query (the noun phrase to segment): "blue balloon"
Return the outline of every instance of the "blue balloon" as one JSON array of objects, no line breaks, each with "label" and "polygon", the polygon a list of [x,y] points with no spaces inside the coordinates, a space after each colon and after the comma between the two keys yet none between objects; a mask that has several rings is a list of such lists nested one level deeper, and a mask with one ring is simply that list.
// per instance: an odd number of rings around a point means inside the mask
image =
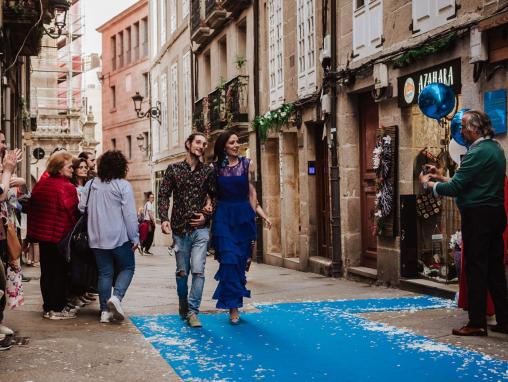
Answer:
[{"label": "blue balloon", "polygon": [[418,104],[422,112],[428,117],[438,120],[449,114],[455,106],[455,94],[452,88],[441,83],[431,83],[424,88],[420,93],[418,99]]},{"label": "blue balloon", "polygon": [[467,111],[471,110],[467,108],[463,108],[456,113],[452,119],[450,125],[452,139],[453,139],[459,144],[466,147],[467,146],[461,133],[462,127],[462,122],[461,122],[463,114]]}]

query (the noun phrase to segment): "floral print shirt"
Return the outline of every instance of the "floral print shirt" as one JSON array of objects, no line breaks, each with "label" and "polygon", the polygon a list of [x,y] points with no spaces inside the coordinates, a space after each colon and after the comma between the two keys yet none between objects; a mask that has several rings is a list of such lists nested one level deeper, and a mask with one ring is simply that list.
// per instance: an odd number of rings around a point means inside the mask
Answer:
[{"label": "floral print shirt", "polygon": [[[194,213],[200,213],[205,205],[207,198],[207,194],[213,201],[216,193],[216,176],[213,167],[204,164],[199,162],[193,172],[190,166],[186,160],[169,165],[166,171],[158,193],[158,211],[161,222],[169,221],[168,212],[170,205],[170,197],[173,196],[173,205],[171,215],[171,228],[174,234],[181,235],[190,232],[196,228],[204,228],[202,227],[191,227],[189,223]],[[205,215],[206,220],[205,227],[209,226],[210,216]]]}]

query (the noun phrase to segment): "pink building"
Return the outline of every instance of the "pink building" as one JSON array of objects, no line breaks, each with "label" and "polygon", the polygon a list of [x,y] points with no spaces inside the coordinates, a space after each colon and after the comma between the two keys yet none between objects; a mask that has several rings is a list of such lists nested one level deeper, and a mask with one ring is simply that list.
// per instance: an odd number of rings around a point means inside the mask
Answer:
[{"label": "pink building", "polygon": [[144,96],[143,111],[148,110],[148,73],[150,64],[148,54],[148,0],[141,0],[105,23],[96,30],[102,34],[102,54],[103,67],[101,79],[102,85],[103,150],[114,149],[121,150],[129,160],[129,171],[127,179],[131,182],[135,193],[137,205],[142,207],[144,199],[144,193],[151,190],[151,170],[149,164],[149,140],[150,120],[146,118],[141,119],[137,117],[131,97],[137,92]]}]

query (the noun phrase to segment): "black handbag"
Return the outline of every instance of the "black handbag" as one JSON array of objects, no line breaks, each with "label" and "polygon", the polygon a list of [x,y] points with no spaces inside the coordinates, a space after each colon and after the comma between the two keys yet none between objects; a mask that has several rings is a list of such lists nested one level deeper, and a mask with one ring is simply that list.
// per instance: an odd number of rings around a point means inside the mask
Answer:
[{"label": "black handbag", "polygon": [[63,239],[58,244],[58,249],[60,253],[68,264],[71,260],[71,255],[89,255],[91,251],[88,240],[88,232],[87,225],[88,215],[87,208],[92,185],[94,180],[92,180],[87,196],[87,199],[84,212],[78,220],[71,231],[65,235]]}]

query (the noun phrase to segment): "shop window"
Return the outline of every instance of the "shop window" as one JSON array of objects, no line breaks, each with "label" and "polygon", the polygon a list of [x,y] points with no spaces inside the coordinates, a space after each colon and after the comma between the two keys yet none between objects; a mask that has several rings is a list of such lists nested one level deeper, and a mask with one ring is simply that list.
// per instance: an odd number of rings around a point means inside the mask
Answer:
[{"label": "shop window", "polygon": [[297,0],[297,34],[298,74],[298,94],[301,98],[314,92],[316,87],[315,44],[315,4],[314,0]]},{"label": "shop window", "polygon": [[[353,2],[354,6],[353,13],[353,48],[352,59],[360,59],[381,51],[384,39],[383,38],[383,4],[382,0],[372,0],[363,5],[363,2]],[[358,3],[362,3],[362,6],[358,7]]]},{"label": "shop window", "polygon": [[456,7],[455,0],[412,0],[412,29],[413,35],[421,34],[446,24],[451,19],[455,17],[456,13]]}]

